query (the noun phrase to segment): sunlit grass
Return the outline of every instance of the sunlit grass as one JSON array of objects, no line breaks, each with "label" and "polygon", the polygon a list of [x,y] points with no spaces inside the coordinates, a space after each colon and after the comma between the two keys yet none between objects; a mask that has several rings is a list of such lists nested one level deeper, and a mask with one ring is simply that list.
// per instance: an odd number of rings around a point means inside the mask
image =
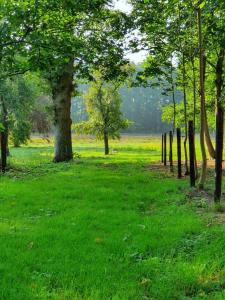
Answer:
[{"label": "sunlit grass", "polygon": [[155,164],[160,167],[161,153],[161,138],[150,136],[124,137],[119,141],[111,141],[111,155],[104,157],[102,143],[92,138],[73,137],[74,152],[78,154],[73,162],[57,164],[52,163],[53,153],[53,144],[36,137],[25,146],[17,149],[11,148],[10,171],[0,178],[0,233],[1,237],[0,250],[0,300],[45,300],[49,299],[60,300],[92,300],[187,299],[224,299],[225,273],[225,219],[223,213],[212,211],[205,199],[197,194],[192,200],[186,196],[189,183],[187,179],[177,180],[176,177],[167,176],[164,168],[152,170],[149,165]]}]

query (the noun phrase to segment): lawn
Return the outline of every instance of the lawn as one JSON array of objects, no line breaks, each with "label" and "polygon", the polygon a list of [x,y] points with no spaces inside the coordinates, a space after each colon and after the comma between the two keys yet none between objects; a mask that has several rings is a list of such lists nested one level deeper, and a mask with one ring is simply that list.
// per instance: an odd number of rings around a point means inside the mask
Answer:
[{"label": "lawn", "polygon": [[102,144],[90,138],[74,138],[75,161],[69,163],[51,164],[53,145],[37,138],[33,139],[27,146],[11,150],[10,162],[12,169],[5,175],[0,178],[0,232],[1,236],[0,251],[0,299],[9,300],[45,300],[49,299],[60,300],[101,300],[194,299],[225,299],[225,218],[223,213],[215,212],[208,202],[206,196],[193,193],[191,198],[187,179],[178,180],[161,167],[152,169],[151,165],[160,161],[160,140],[156,137],[122,137],[120,142],[112,141],[112,154],[107,157],[103,155]]}]

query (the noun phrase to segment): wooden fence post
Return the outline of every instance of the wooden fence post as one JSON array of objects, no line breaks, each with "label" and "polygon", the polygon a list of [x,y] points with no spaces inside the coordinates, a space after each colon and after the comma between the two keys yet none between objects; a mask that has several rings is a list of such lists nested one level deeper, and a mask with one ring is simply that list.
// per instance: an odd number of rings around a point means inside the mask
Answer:
[{"label": "wooden fence post", "polygon": [[195,154],[194,137],[194,130],[193,121],[189,121],[188,123],[188,127],[189,145],[189,149],[190,167],[190,183],[191,187],[194,187],[195,185]]},{"label": "wooden fence post", "polygon": [[170,167],[170,171],[173,172],[173,148],[172,150],[173,142],[173,133],[174,132],[170,131],[170,136],[169,134],[170,140],[170,150],[169,155]]},{"label": "wooden fence post", "polygon": [[177,153],[178,169],[178,178],[181,178],[182,176],[182,172],[181,157],[181,132],[180,128],[177,128]]},{"label": "wooden fence post", "polygon": [[224,126],[224,112],[222,107],[217,108],[216,121],[216,151],[215,170],[215,182],[214,201],[216,202],[220,202],[221,195],[222,179],[222,168],[223,154],[223,150],[224,140],[223,142],[224,134],[223,130]]},{"label": "wooden fence post", "polygon": [[161,161],[163,164],[164,160],[164,136],[162,133],[162,142],[161,155]]},{"label": "wooden fence post", "polygon": [[164,133],[164,166],[168,165],[167,164],[167,135],[168,134]]}]

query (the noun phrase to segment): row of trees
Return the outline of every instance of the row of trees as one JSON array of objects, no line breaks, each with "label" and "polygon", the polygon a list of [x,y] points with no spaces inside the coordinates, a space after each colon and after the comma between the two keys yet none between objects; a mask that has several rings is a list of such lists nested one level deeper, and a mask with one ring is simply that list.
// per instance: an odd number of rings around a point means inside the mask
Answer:
[{"label": "row of trees", "polygon": [[[172,101],[172,105],[164,109],[163,116],[165,120],[172,121],[174,129],[182,125],[185,133],[184,146],[186,175],[189,173],[187,144],[188,132],[188,120],[193,120],[194,126],[194,131],[199,128],[202,159],[202,166],[198,185],[201,190],[205,186],[207,162],[205,143],[212,159],[216,159],[216,183],[221,182],[222,168],[223,134],[223,89],[225,42],[225,3],[223,0],[211,1],[196,1],[184,0],[162,1],[149,0],[143,1],[132,0],[133,8],[133,16],[137,27],[143,34],[142,43],[142,47],[149,51],[149,56],[145,64],[145,70],[139,74],[139,82],[148,84],[149,78],[158,78],[157,86],[161,81],[166,93],[171,96]],[[211,122],[216,130],[216,151],[213,145],[209,130],[209,114],[211,114]],[[176,98],[175,91],[176,88],[181,89],[183,96],[183,101],[179,103]],[[216,192],[215,199],[219,199],[221,194],[221,190]],[[138,51],[139,44],[137,40],[136,47]],[[216,121],[214,116],[216,110]]]}]

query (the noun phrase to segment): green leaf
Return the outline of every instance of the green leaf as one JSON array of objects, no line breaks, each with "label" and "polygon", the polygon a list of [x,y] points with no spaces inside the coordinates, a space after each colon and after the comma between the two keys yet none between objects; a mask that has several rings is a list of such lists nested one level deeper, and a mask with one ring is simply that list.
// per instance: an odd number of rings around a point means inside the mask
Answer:
[{"label": "green leaf", "polygon": [[203,9],[206,4],[206,1],[202,1],[199,5],[199,8],[202,9]]}]

